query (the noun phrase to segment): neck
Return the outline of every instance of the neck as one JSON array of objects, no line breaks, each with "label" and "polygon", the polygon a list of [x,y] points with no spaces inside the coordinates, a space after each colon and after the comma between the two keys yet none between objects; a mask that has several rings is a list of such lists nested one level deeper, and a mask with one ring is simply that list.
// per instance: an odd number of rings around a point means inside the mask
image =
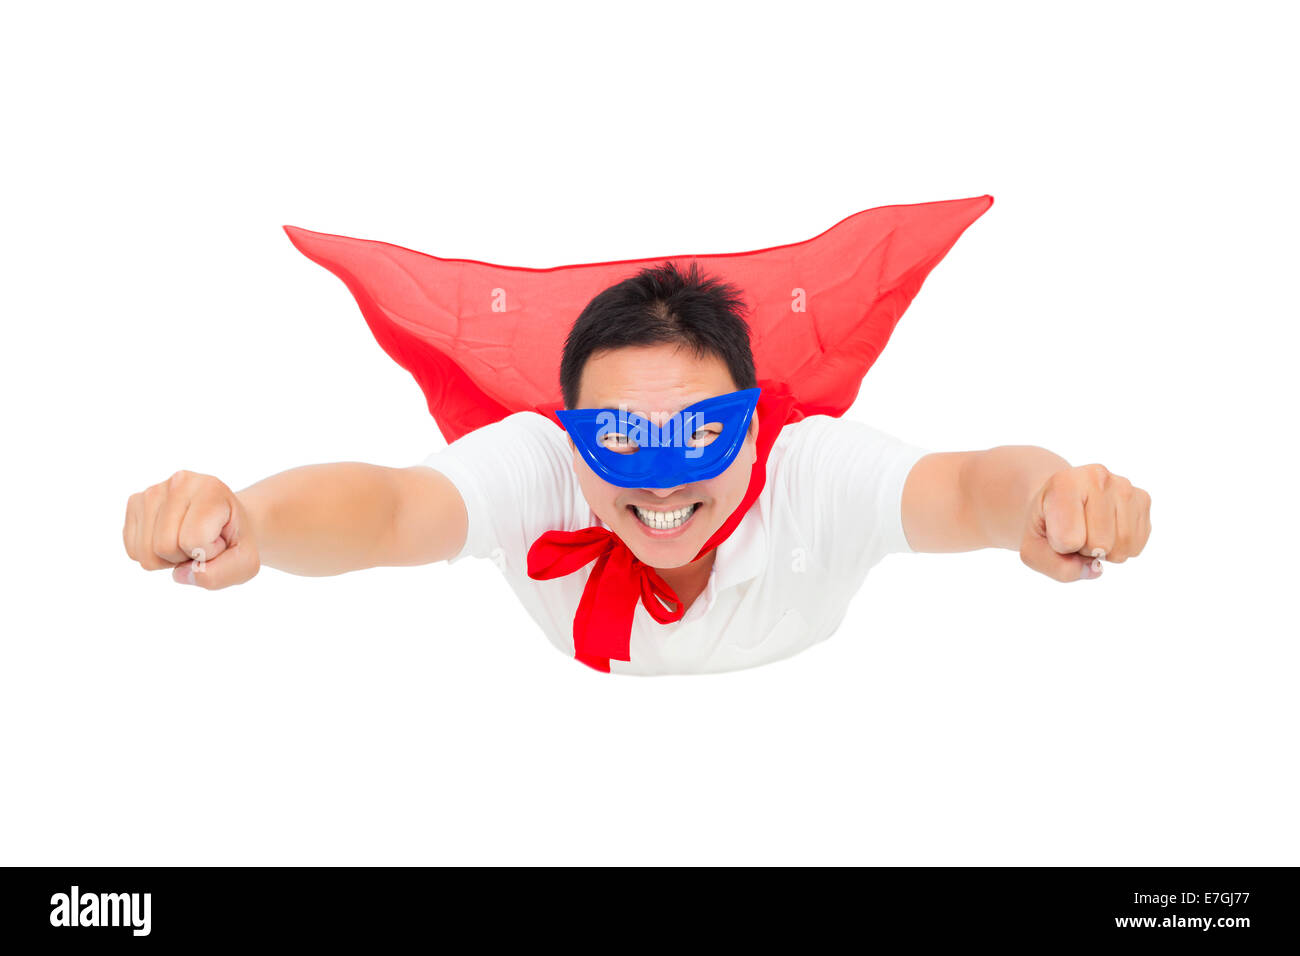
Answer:
[{"label": "neck", "polygon": [[694,601],[706,588],[716,557],[717,550],[714,546],[704,556],[686,565],[666,569],[654,568],[656,572],[681,599],[687,610]]}]

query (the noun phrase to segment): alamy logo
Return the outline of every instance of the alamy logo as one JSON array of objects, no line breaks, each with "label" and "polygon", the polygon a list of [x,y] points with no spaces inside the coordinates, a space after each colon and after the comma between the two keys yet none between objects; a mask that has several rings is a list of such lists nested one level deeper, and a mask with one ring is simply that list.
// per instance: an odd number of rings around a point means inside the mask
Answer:
[{"label": "alamy logo", "polygon": [[131,927],[135,936],[147,936],[150,932],[151,893],[121,893],[79,894],[79,886],[73,885],[70,894],[56,893],[51,898],[52,910],[50,916],[50,925],[58,927]]},{"label": "alamy logo", "polygon": [[608,409],[600,411],[596,417],[599,426],[596,437],[597,442],[602,442],[607,435],[621,436],[635,448],[658,447],[685,447],[684,457],[697,458],[704,454],[704,446],[695,444],[695,436],[709,423],[705,421],[703,413],[680,411],[671,416],[661,425],[652,420],[632,413],[621,403],[617,410]]}]

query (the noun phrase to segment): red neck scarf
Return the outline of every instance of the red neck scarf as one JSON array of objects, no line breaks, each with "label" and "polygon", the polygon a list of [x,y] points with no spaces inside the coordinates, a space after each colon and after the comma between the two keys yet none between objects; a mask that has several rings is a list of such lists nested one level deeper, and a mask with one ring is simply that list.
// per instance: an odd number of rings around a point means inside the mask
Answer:
[{"label": "red neck scarf", "polygon": [[[538,581],[569,575],[595,560],[572,625],[576,660],[608,674],[611,660],[630,661],[630,634],[638,598],[655,620],[662,624],[678,621],[684,616],[683,602],[653,568],[640,561],[615,532],[597,525],[576,531],[546,531],[531,545],[527,557],[527,574]],[[785,382],[763,380],[758,383],[761,390],[755,413],[759,420],[756,456],[746,493],[740,504],[691,561],[697,560],[730,536],[761,493],[765,484],[767,459],[778,434],[785,425],[805,417]],[[673,610],[665,608],[664,601],[672,602]]]}]

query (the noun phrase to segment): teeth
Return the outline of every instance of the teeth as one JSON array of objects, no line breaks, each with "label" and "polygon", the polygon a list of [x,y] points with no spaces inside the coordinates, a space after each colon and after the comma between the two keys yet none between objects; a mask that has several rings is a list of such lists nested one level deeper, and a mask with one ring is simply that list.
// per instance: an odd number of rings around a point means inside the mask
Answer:
[{"label": "teeth", "polygon": [[694,510],[694,505],[668,512],[649,511],[634,505],[634,509],[642,522],[652,528],[659,530],[670,530],[683,524],[690,517]]}]

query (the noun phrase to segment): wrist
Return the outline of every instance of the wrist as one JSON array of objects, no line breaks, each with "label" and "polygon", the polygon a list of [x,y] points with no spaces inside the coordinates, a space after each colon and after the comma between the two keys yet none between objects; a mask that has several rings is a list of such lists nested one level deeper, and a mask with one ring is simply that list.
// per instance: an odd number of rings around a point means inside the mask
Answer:
[{"label": "wrist", "polygon": [[1001,446],[982,452],[976,465],[977,475],[970,485],[981,499],[975,502],[976,513],[980,515],[986,546],[1018,551],[1024,534],[1025,524],[1038,494],[1052,474],[1070,467],[1067,461],[1049,450],[1035,446]]},{"label": "wrist", "polygon": [[252,538],[257,544],[258,550],[264,555],[269,554],[272,537],[271,529],[273,516],[273,500],[264,488],[254,485],[235,493],[235,497],[243,511],[245,521],[244,534]]}]

